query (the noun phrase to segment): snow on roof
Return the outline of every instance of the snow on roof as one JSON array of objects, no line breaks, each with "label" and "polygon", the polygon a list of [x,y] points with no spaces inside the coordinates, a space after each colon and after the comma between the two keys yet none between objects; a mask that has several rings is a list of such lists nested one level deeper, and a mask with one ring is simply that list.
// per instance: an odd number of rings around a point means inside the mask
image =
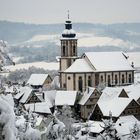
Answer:
[{"label": "snow on roof", "polygon": [[119,117],[119,116],[129,104],[132,100],[133,99],[128,98],[124,98],[118,97],[120,98],[114,98],[110,100],[101,100],[99,99],[98,103],[96,104],[98,104],[100,108],[102,113],[103,113],[103,116],[109,116],[109,112],[111,112],[113,117]]},{"label": "snow on roof", "polygon": [[99,100],[101,101],[102,99],[102,101],[104,100],[107,101],[105,100],[110,100],[114,98],[117,98],[120,94],[122,92],[123,88],[111,87],[106,87],[102,92],[102,93]]},{"label": "snow on roof", "polygon": [[11,93],[15,92],[15,87],[13,86],[8,87],[10,86],[4,86],[6,94],[7,93]]},{"label": "snow on roof", "polygon": [[131,52],[127,53],[129,57],[128,56],[128,60],[131,64],[133,62],[134,63],[134,67],[139,68],[140,68],[140,52]]},{"label": "snow on roof", "polygon": [[88,87],[84,93],[84,94],[79,102],[80,105],[85,105],[85,104],[88,100],[94,91],[96,89],[92,87]]},{"label": "snow on roof", "polygon": [[55,104],[55,102],[56,90],[52,90],[50,91],[44,91],[43,94],[44,92],[44,97],[45,99],[44,100],[46,101],[50,108],[54,106]]},{"label": "snow on roof", "polygon": [[116,123],[115,126],[116,129],[119,135],[125,135],[130,134],[130,129],[133,128],[133,127],[136,122],[139,123],[137,119],[132,115],[127,115],[129,116],[123,116],[119,117],[119,118]]},{"label": "snow on roof", "polygon": [[77,95],[77,91],[57,91],[56,94],[55,101],[55,105],[58,106],[62,106],[67,104],[68,105],[73,106],[75,103]]},{"label": "snow on roof", "polygon": [[[104,130],[103,127],[104,127],[104,123],[100,121],[89,121],[84,124],[86,125],[86,123],[88,123],[89,127],[89,131],[93,133],[99,133]],[[86,131],[87,128],[82,128],[81,131]],[[102,126],[102,127],[101,128],[101,126]]]},{"label": "snow on roof", "polygon": [[85,59],[76,59],[76,60],[69,68],[64,71],[67,72],[80,72],[78,73],[83,72],[93,72],[93,70],[89,64],[87,63]]},{"label": "snow on roof", "polygon": [[122,52],[88,52],[84,54],[86,55],[85,56],[89,59],[90,63],[94,66],[92,67],[95,67],[96,71],[119,71],[130,70],[134,70],[127,60]]},{"label": "snow on roof", "polygon": [[21,92],[25,93],[24,94],[20,100],[19,102],[21,103],[25,103],[32,92],[33,91],[31,87],[26,86],[24,87],[23,87]]},{"label": "snow on roof", "polygon": [[41,103],[36,103],[26,104],[24,105],[27,111],[29,109],[32,111],[34,111],[38,113],[42,113],[51,114],[50,108],[49,107],[47,103],[45,102],[39,102]]},{"label": "snow on roof", "polygon": [[43,85],[48,76],[48,74],[32,74],[29,79],[27,83],[27,84],[32,85],[38,86],[39,85]]},{"label": "snow on roof", "polygon": [[75,31],[72,29],[65,29],[62,34],[75,34]]},{"label": "snow on roof", "polygon": [[140,84],[134,84],[132,85],[125,86],[115,87],[106,87],[103,91],[103,92],[100,98],[103,100],[103,98],[105,98],[109,100],[112,98],[116,97],[120,94],[123,89],[124,89],[128,96],[128,97],[137,101],[140,97]]}]

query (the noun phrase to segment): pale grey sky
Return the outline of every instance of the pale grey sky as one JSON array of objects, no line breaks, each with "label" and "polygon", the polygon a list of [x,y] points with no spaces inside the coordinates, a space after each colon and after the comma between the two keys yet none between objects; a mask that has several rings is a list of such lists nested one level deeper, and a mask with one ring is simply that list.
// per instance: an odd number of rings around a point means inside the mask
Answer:
[{"label": "pale grey sky", "polygon": [[63,23],[66,18],[67,12],[67,10],[70,10],[70,16],[73,22],[81,22],[102,23],[106,23],[127,22],[140,22],[140,0],[0,0],[0,20],[6,20],[22,22],[31,23],[39,23],[43,24],[52,23]]}]

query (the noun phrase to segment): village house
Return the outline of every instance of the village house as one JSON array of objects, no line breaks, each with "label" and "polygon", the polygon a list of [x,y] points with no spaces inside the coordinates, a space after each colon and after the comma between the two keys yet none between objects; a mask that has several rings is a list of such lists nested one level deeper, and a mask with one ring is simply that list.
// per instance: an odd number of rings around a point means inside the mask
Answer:
[{"label": "village house", "polygon": [[133,65],[131,66],[128,61],[127,59],[128,57],[122,52],[89,52],[85,53],[80,57],[77,56],[77,40],[75,31],[72,28],[72,24],[70,20],[68,19],[65,24],[65,30],[63,31],[61,39],[60,38],[61,43],[61,47],[60,68],[60,86],[62,89],[69,90],[85,91],[87,86],[96,87],[100,85],[100,84],[104,84],[106,86],[114,86],[129,85],[133,83],[134,83],[134,70]]},{"label": "village house", "polygon": [[58,109],[62,109],[63,106],[66,105],[70,106],[74,114],[74,112],[75,112],[77,108],[76,105],[77,105],[78,93],[77,91],[57,91],[56,94],[55,101],[55,105]]},{"label": "village house", "polygon": [[46,86],[49,86],[52,81],[52,77],[51,79],[50,75],[46,74],[32,74],[27,82],[27,85],[30,85],[32,88],[37,89],[42,88]]},{"label": "village house", "polygon": [[108,119],[111,112],[112,116],[112,117],[114,121],[118,121],[116,120],[121,116],[133,115],[137,118],[139,119],[140,117],[140,106],[137,101],[133,100],[135,99],[129,98],[129,97],[124,89],[106,87],[103,91],[101,96],[92,112],[91,116],[90,117],[91,120],[95,120],[100,121],[102,118],[107,119]]},{"label": "village house", "polygon": [[80,116],[82,119],[88,119],[88,118],[90,114],[94,108],[101,95],[101,93],[96,89],[92,87],[87,87],[86,91],[83,93],[83,95],[78,104],[79,104]]}]

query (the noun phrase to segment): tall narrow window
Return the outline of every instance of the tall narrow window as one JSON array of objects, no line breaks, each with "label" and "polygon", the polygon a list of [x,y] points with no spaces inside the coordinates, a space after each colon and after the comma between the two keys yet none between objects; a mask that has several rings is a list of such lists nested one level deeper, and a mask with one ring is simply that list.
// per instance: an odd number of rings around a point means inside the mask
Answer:
[{"label": "tall narrow window", "polygon": [[77,47],[73,46],[73,54],[75,57],[76,53],[76,48]]},{"label": "tall narrow window", "polygon": [[124,74],[122,74],[122,85],[124,82]]},{"label": "tall narrow window", "polygon": [[91,81],[91,76],[88,76],[88,86],[91,86],[92,80]]},{"label": "tall narrow window", "polygon": [[132,83],[132,78],[130,73],[129,76],[129,83]]},{"label": "tall narrow window", "polygon": [[81,75],[78,80],[78,84],[79,88],[78,86],[79,91],[82,91],[83,87],[83,83]]},{"label": "tall narrow window", "polygon": [[118,78],[116,74],[115,76],[115,85],[119,84],[118,83]]},{"label": "tall narrow window", "polygon": [[100,76],[101,79],[101,82],[103,82],[103,76],[101,74],[101,78]]},{"label": "tall narrow window", "polygon": [[63,56],[66,56],[66,50],[65,46],[61,47],[63,48]]},{"label": "tall narrow window", "polygon": [[108,76],[108,87],[112,86],[111,85],[111,79],[109,74]]}]

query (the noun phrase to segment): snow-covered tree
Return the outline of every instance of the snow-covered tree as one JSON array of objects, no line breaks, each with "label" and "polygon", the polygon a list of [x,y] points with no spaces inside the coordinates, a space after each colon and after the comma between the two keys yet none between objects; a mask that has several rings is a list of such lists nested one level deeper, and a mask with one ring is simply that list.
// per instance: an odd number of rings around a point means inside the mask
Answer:
[{"label": "snow-covered tree", "polygon": [[8,43],[2,40],[0,40],[0,71],[4,70],[2,68],[7,62],[11,64],[15,64],[14,63],[8,55],[6,51],[7,44]]},{"label": "snow-covered tree", "polygon": [[129,140],[139,140],[140,138],[140,125],[136,122],[133,127],[134,128],[130,129],[130,135]]},{"label": "snow-covered tree", "polygon": [[62,139],[63,140],[64,138],[65,127],[64,123],[59,120],[56,116],[53,116],[53,118],[49,125],[48,125],[47,129],[47,133],[46,136],[47,134],[47,139],[51,140],[55,140]]},{"label": "snow-covered tree", "polygon": [[109,115],[110,117],[108,120],[106,119],[107,120],[103,119],[102,120],[104,124],[104,126],[101,126],[104,130],[102,134],[100,134],[97,138],[97,140],[119,140],[118,136],[117,135],[116,129],[115,128],[115,124],[112,119],[112,114],[111,111]]},{"label": "snow-covered tree", "polygon": [[1,126],[0,130],[1,130],[0,134],[1,140],[3,140],[4,137],[4,140],[16,140],[17,130],[15,126],[15,115],[13,109],[13,107],[8,103],[9,102],[0,97],[0,128]]}]

